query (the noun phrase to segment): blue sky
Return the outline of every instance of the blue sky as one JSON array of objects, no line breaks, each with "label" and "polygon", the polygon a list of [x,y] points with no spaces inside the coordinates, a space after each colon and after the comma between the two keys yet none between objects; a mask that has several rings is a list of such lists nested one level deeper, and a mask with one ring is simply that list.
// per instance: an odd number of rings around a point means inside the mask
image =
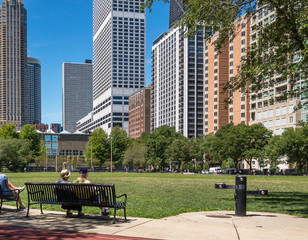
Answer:
[{"label": "blue sky", "polygon": [[[92,59],[92,0],[23,0],[26,9],[28,14],[28,56],[36,58],[41,61],[42,69],[42,123],[62,123],[62,63],[67,61],[72,62],[84,62],[85,59]],[[163,32],[168,30],[169,18],[169,5],[159,2],[154,4],[151,14],[147,12],[146,21],[146,84],[149,84],[151,80],[151,50],[153,40],[159,36]]]}]

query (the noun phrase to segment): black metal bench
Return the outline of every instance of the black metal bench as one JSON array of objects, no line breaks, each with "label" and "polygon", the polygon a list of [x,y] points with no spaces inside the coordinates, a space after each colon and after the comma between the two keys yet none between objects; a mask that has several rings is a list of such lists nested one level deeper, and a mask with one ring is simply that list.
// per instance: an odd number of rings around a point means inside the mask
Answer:
[{"label": "black metal bench", "polygon": [[[43,215],[42,204],[58,204],[70,206],[85,206],[106,207],[114,209],[114,216],[113,223],[115,223],[116,215],[116,210],[121,209],[125,210],[124,211],[125,222],[126,220],[126,207],[127,195],[123,194],[119,196],[116,196],[114,184],[79,184],[69,183],[65,184],[47,183],[25,183],[27,189],[28,195],[28,201],[27,218],[29,215],[30,206],[36,204],[40,204],[40,210]],[[124,201],[116,201],[116,199],[124,196]]]},{"label": "black metal bench", "polygon": [[[18,202],[20,191],[19,189],[14,190],[12,189],[7,191],[3,191],[1,185],[0,187],[0,195],[1,201],[0,208],[0,212],[1,214],[2,206],[3,202],[15,201],[16,203],[17,212],[19,210],[18,206]],[[7,193],[11,193],[12,195],[9,196],[4,194],[5,192]]]}]

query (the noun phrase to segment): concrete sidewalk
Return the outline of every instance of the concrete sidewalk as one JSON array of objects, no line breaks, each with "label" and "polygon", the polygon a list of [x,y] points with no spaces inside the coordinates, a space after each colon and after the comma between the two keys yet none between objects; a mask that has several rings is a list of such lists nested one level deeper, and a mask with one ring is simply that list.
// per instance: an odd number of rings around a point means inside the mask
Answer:
[{"label": "concrete sidewalk", "polygon": [[30,210],[30,217],[26,218],[26,211],[16,212],[16,209],[10,206],[4,206],[0,215],[0,225],[22,226],[22,227],[69,231],[76,232],[102,234],[107,234],[114,237],[118,236],[135,237],[157,239],[170,239],[183,240],[191,239],[195,240],[200,239],[214,240],[223,239],[233,240],[258,239],[280,240],[289,239],[295,240],[299,239],[308,240],[308,219],[283,214],[248,212],[246,217],[238,217],[234,216],[234,212],[228,211],[220,211],[202,212],[186,213],[161,219],[153,219],[129,217],[126,223],[123,218],[117,218],[116,224],[112,224],[112,217],[107,217],[95,215],[86,215],[78,218],[75,214],[67,218],[64,212],[44,211],[44,215],[41,215],[39,210],[33,209]]}]

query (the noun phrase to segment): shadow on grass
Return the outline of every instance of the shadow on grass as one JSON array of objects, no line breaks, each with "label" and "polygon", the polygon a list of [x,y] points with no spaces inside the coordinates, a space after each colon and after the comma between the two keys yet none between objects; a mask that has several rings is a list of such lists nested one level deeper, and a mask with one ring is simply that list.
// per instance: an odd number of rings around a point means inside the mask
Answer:
[{"label": "shadow on grass", "polygon": [[266,196],[261,196],[251,195],[249,196],[250,200],[249,201],[255,208],[262,207],[263,210],[268,211],[272,211],[291,214],[296,215],[303,217],[308,218],[308,193],[298,192],[271,192]]}]

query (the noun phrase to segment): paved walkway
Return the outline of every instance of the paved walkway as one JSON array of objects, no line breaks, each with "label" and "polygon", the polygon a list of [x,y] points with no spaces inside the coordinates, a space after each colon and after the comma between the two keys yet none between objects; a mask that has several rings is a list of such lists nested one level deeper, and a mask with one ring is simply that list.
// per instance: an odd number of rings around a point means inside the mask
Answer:
[{"label": "paved walkway", "polygon": [[39,210],[31,209],[29,218],[26,218],[26,211],[18,212],[12,207],[8,206],[4,206],[0,218],[0,240],[7,239],[22,239],[29,240],[46,239],[50,240],[55,239],[59,239],[63,240],[74,239],[80,240],[99,239],[127,240],[132,239],[169,239],[184,240],[191,239],[196,240],[200,239],[213,240],[225,239],[232,240],[260,239],[281,240],[287,239],[294,240],[308,240],[308,219],[283,214],[248,212],[246,217],[238,217],[234,216],[234,212],[228,211],[219,211],[187,213],[161,219],[153,219],[129,217],[126,223],[123,218],[118,218],[116,224],[112,224],[112,218],[95,215],[86,215],[82,217],[72,216],[66,217],[64,212],[44,211],[44,215],[40,214]]}]

